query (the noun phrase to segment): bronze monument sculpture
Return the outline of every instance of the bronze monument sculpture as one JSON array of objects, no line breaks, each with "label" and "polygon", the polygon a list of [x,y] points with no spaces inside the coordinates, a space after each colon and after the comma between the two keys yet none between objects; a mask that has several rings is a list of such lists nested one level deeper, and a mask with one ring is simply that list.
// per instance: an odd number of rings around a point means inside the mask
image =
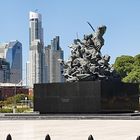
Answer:
[{"label": "bronze monument sculpture", "polygon": [[[67,82],[84,81],[89,81],[102,80],[106,79],[107,80],[114,79],[118,79],[119,77],[116,73],[112,66],[109,64],[110,56],[108,55],[102,55],[101,50],[102,46],[104,45],[104,41],[103,36],[106,31],[106,26],[103,25],[103,26],[98,27],[96,31],[92,34],[88,35],[84,35],[84,36],[83,40],[77,39],[75,39],[73,44],[70,46],[69,47],[71,50],[71,55],[67,62],[65,62],[61,60],[59,60],[62,65],[63,65],[64,69],[63,73],[65,77]],[[89,25],[92,27],[90,24]]]},{"label": "bronze monument sculpture", "polygon": [[121,82],[120,75],[119,77],[113,68],[109,63],[110,57],[109,55],[102,55],[101,50],[104,44],[104,40],[103,36],[106,30],[106,26],[102,26],[98,27],[96,31],[94,30],[92,26],[88,23],[94,31],[93,34],[85,35],[83,39],[75,39],[72,45],[68,46],[71,50],[71,54],[70,58],[65,62],[59,59],[61,65],[63,65],[64,69],[63,73],[65,78],[67,82],[62,83],[58,83],[34,84],[34,111],[38,111],[42,114],[49,113],[65,113],[83,113],[87,114],[91,113],[110,112],[132,112],[138,109],[139,103],[139,99],[138,84],[126,83]]}]

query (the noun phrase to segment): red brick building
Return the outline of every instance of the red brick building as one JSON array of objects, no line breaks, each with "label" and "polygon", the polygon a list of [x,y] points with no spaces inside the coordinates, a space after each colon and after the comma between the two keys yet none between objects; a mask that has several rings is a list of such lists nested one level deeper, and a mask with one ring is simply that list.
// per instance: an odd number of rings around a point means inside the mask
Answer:
[{"label": "red brick building", "polygon": [[29,89],[27,87],[21,86],[0,86],[0,100],[3,100],[9,97],[13,96],[17,94],[24,94],[29,95]]}]

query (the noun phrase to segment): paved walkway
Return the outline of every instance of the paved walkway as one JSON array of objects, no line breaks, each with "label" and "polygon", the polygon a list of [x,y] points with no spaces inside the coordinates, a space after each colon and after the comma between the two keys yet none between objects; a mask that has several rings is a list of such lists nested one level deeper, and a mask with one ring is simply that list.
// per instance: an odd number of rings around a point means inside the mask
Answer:
[{"label": "paved walkway", "polygon": [[18,113],[12,114],[14,113],[9,113],[3,114],[5,113],[0,113],[0,120],[140,120],[140,113],[118,113],[112,114],[114,113],[108,114],[48,114],[42,115],[35,113]]},{"label": "paved walkway", "polygon": [[0,140],[5,140],[6,137],[9,132],[12,136],[13,140],[44,140],[47,133],[51,136],[52,140],[87,140],[88,136],[92,134],[94,138],[94,140],[135,140],[138,135],[140,135],[140,120],[14,120],[12,121],[9,120],[5,121],[0,121]]}]

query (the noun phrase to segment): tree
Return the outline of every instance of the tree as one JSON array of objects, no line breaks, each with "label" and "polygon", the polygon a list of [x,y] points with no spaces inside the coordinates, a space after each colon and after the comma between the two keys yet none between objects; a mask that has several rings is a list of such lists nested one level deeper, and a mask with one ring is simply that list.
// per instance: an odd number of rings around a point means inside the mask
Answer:
[{"label": "tree", "polygon": [[140,68],[140,54],[139,54],[135,56],[134,59],[134,64],[135,66],[139,66]]},{"label": "tree", "polygon": [[28,95],[22,94],[17,94],[17,95],[10,97],[5,100],[5,104],[7,105],[12,104],[15,102],[17,103],[22,102],[20,101],[26,99],[24,98],[29,96]]},{"label": "tree", "polygon": [[132,71],[134,62],[134,58],[131,56],[122,55],[122,56],[116,58],[114,65],[115,70],[116,70],[121,77],[122,78],[126,77],[131,71]]},{"label": "tree", "polygon": [[140,83],[140,69],[136,69],[138,70],[134,70],[129,73],[128,76],[124,77],[123,80],[124,82],[131,83]]},{"label": "tree", "polygon": [[119,57],[117,57],[117,59],[115,61],[114,66],[115,70],[119,73],[121,77],[123,82],[132,83],[139,83],[140,85],[140,54],[139,54],[135,56],[134,57],[130,56],[123,55]]},{"label": "tree", "polygon": [[1,109],[3,105],[4,107],[4,101],[0,101],[0,107]]},{"label": "tree", "polygon": [[29,95],[22,94],[18,94],[14,96],[14,97],[16,101],[16,103],[18,103],[22,101],[20,100],[25,100],[25,96],[26,97]]}]

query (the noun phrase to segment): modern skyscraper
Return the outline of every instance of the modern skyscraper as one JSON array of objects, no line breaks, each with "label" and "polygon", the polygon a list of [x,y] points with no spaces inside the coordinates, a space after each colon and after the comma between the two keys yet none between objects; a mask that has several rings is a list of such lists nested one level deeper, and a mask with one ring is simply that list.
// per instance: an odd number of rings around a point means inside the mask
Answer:
[{"label": "modern skyscraper", "polygon": [[40,13],[33,12],[29,12],[29,44],[31,48],[32,42],[34,42],[36,40],[40,41],[41,44],[45,44],[43,42],[43,34],[42,21],[42,17]]},{"label": "modern skyscraper", "polygon": [[13,83],[19,83],[22,79],[22,44],[20,42],[16,40],[17,41],[11,41],[8,43],[4,43],[0,44],[0,58],[4,58],[6,61],[10,63],[10,82]]},{"label": "modern skyscraper", "polygon": [[45,49],[45,63],[47,67],[47,82],[49,83],[62,82],[64,81],[64,77],[62,75],[63,68],[61,64],[60,66],[60,61],[59,63],[58,59],[62,59],[63,61],[63,52],[59,44],[59,36],[57,36],[51,41],[51,45],[48,45]]},{"label": "modern skyscraper", "polygon": [[33,87],[33,84],[38,83],[43,83],[44,81],[44,75],[43,77],[44,71],[44,50],[43,33],[42,22],[42,18],[41,14],[34,12],[30,12],[29,15],[29,62],[27,64],[27,77],[26,75],[27,80],[27,84],[29,87]]},{"label": "modern skyscraper", "polygon": [[10,81],[10,63],[7,62],[4,58],[0,58],[0,83],[9,83]]}]

